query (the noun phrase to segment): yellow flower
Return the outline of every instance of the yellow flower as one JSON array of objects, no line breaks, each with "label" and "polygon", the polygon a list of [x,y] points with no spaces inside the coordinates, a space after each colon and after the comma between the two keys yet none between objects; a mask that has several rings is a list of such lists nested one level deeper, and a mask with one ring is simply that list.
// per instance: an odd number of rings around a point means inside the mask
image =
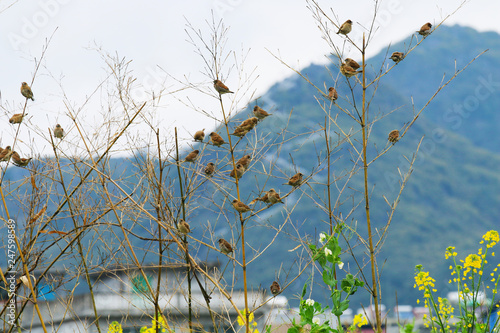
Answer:
[{"label": "yellow flower", "polygon": [[479,268],[481,267],[481,261],[482,263],[481,257],[475,254],[472,254],[466,257],[464,267],[468,267]]},{"label": "yellow flower", "polygon": [[364,317],[363,314],[358,314],[354,316],[353,322],[353,326],[361,327],[362,326],[368,324],[367,318]]},{"label": "yellow flower", "polygon": [[[486,241],[496,243],[500,241],[500,237],[498,231],[492,230],[491,230],[484,234],[482,238]],[[494,246],[494,243],[493,245],[490,246]]]},{"label": "yellow flower", "polygon": [[113,321],[113,322],[109,324],[108,331],[108,333],[122,333],[123,331],[121,324],[116,321]]},{"label": "yellow flower", "polygon": [[423,290],[427,287],[434,287],[434,284],[435,280],[431,277],[429,276],[429,272],[425,272],[421,271],[416,274],[415,279],[415,283],[414,287],[418,286],[419,290]]}]

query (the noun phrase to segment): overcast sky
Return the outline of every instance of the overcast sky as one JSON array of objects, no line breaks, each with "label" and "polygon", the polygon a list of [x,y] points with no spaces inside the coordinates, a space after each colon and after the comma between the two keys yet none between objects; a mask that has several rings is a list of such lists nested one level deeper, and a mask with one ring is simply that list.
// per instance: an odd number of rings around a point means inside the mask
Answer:
[{"label": "overcast sky", "polygon": [[[251,0],[168,1],[68,0],[8,1],[0,0],[0,38],[1,146],[11,145],[15,129],[8,121],[12,114],[22,111],[24,100],[19,91],[21,81],[31,82],[34,73],[35,59],[39,59],[46,41],[53,35],[33,85],[35,101],[28,103],[29,118],[21,129],[19,148],[25,154],[50,154],[51,150],[37,135],[58,123],[69,129],[73,138],[77,135],[67,115],[60,83],[73,108],[80,108],[104,78],[106,65],[95,48],[133,60],[130,66],[140,89],[160,91],[163,86],[169,91],[181,87],[172,77],[181,79],[188,76],[190,81],[201,85],[203,91],[190,89],[176,95],[163,98],[154,111],[163,133],[171,133],[174,127],[179,127],[182,138],[203,127],[209,130],[217,125],[216,121],[203,117],[181,103],[191,103],[208,112],[218,112],[218,106],[215,99],[202,92],[213,92],[211,80],[205,75],[203,59],[195,53],[195,49],[187,40],[186,21],[203,31],[206,38],[210,37],[206,21],[211,20],[212,10],[217,20],[221,19],[228,28],[226,50],[234,50],[237,62],[246,55],[243,69],[246,75],[252,74],[255,81],[246,94],[237,93],[237,103],[228,106],[234,113],[252,99],[264,93],[274,83],[294,74],[269,53],[279,54],[288,64],[300,69],[312,63],[325,63],[325,55],[330,52],[304,0]],[[426,22],[436,24],[458,7],[462,1],[452,0],[387,0],[380,3],[377,22],[379,29],[369,49],[369,55],[374,55],[390,43],[399,41],[417,30]],[[500,31],[500,1],[486,0],[470,0],[445,24],[461,24],[483,31]],[[340,23],[350,18],[354,23],[351,37],[357,41],[372,18],[374,2],[366,0],[354,1],[331,1],[318,1],[328,11],[333,7]],[[88,121],[99,122],[98,110],[104,108],[101,96],[95,96],[81,109]],[[234,68],[223,81],[233,90],[241,89],[240,68]],[[358,60],[360,56],[353,51],[345,55]],[[224,96],[229,104],[234,96]],[[143,91],[137,91],[135,95],[140,99]],[[167,78],[163,70],[173,76]],[[343,38],[335,36],[340,44]]]}]

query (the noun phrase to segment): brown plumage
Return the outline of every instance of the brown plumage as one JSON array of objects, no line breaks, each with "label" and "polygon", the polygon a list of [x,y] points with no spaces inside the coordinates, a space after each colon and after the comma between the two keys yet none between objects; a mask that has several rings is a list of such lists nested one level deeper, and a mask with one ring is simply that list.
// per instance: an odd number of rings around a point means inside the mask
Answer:
[{"label": "brown plumage", "polygon": [[229,90],[230,89],[219,80],[214,80],[213,82],[215,90],[221,95],[227,93],[233,93],[233,92]]},{"label": "brown plumage", "polygon": [[26,82],[22,82],[21,88],[20,89],[21,93],[25,98],[30,99],[34,102],[33,93],[30,87]]},{"label": "brown plumage", "polygon": [[404,59],[404,53],[400,52],[393,52],[390,58],[392,60],[397,63],[398,63],[402,60]]},{"label": "brown plumage", "polygon": [[251,211],[251,208],[242,202],[236,199],[234,199],[232,203],[234,209],[241,213],[245,213],[246,212]]},{"label": "brown plumage", "polygon": [[352,28],[352,21],[350,20],[348,20],[342,24],[339,29],[337,33],[337,34],[341,34],[346,35],[351,32]]},{"label": "brown plumage", "polygon": [[249,131],[248,129],[239,127],[236,127],[233,133],[229,134],[235,136],[242,138],[240,137],[242,137],[246,135]]},{"label": "brown plumage", "polygon": [[429,23],[424,24],[419,31],[417,31],[420,35],[424,36],[424,37],[429,35],[431,32],[432,24],[428,22]]},{"label": "brown plumage", "polygon": [[399,139],[399,134],[400,136],[399,130],[393,130],[389,133],[388,137],[388,141],[392,142],[393,143],[397,142]]},{"label": "brown plumage", "polygon": [[219,248],[223,254],[228,254],[234,251],[230,243],[224,239],[222,239],[222,238],[218,240]]},{"label": "brown plumage", "polygon": [[205,136],[204,129],[197,131],[194,135],[194,140],[197,141],[202,142],[204,140]]},{"label": "brown plumage", "polygon": [[274,188],[272,188],[267,192],[269,203],[274,204],[278,203],[283,203],[278,192],[275,191]]},{"label": "brown plumage", "polygon": [[11,146],[7,146],[6,148],[1,150],[0,153],[0,161],[8,161],[12,155]]},{"label": "brown plumage", "polygon": [[182,234],[187,234],[191,232],[190,227],[188,223],[182,219],[178,222],[178,228],[179,232],[184,233]]},{"label": "brown plumage", "polygon": [[246,170],[247,170],[249,166],[252,159],[251,155],[248,155],[248,154],[244,156],[237,161],[236,164],[240,164]]},{"label": "brown plumage", "polygon": [[64,134],[64,130],[61,126],[60,124],[56,124],[56,126],[53,131],[54,135],[54,137],[61,139],[63,138]]},{"label": "brown plumage", "polygon": [[13,152],[12,153],[11,158],[14,164],[19,167],[24,167],[28,165],[32,158],[21,158],[19,154],[15,151]]},{"label": "brown plumage", "polygon": [[236,178],[236,174],[239,180],[243,175],[245,171],[245,169],[241,164],[237,164],[236,167],[236,169],[233,169],[230,174],[230,177],[235,178]]},{"label": "brown plumage", "polygon": [[209,177],[213,175],[215,171],[215,164],[211,162],[209,162],[204,169],[204,171],[205,175],[209,176]]},{"label": "brown plumage", "polygon": [[279,283],[277,281],[273,281],[273,282],[270,287],[270,290],[273,295],[276,295],[280,293],[280,288],[281,290]]},{"label": "brown plumage", "polygon": [[186,156],[184,161],[194,163],[197,158],[199,154],[199,150],[195,150],[191,152]]},{"label": "brown plumage", "polygon": [[295,187],[299,186],[302,182],[303,178],[303,174],[299,172],[290,178],[288,182],[283,185],[290,185]]},{"label": "brown plumage", "polygon": [[12,116],[9,121],[12,124],[17,124],[21,123],[23,119],[27,114],[24,114],[24,117],[22,113],[17,113]]},{"label": "brown plumage", "polygon": [[346,58],[345,61],[346,64],[355,70],[359,69],[361,66],[354,60],[350,58]]},{"label": "brown plumage", "polygon": [[263,196],[262,197],[258,197],[253,200],[248,204],[252,205],[254,204],[258,201],[261,201],[265,203],[269,203],[270,202],[269,200],[269,196],[268,192],[265,192]]},{"label": "brown plumage", "polygon": [[332,101],[334,101],[338,99],[338,94],[335,88],[333,87],[329,87],[328,92],[328,98]]},{"label": "brown plumage", "polygon": [[215,132],[213,132],[209,134],[210,138],[210,140],[212,143],[214,145],[218,147],[225,143],[224,139],[217,133]]},{"label": "brown plumage", "polygon": [[253,112],[254,116],[260,120],[261,120],[271,115],[269,113],[258,106],[256,105],[253,110]]},{"label": "brown plumage", "polygon": [[247,129],[249,131],[255,127],[256,126],[258,122],[258,118],[256,117],[251,117],[242,122],[238,127],[243,129]]},{"label": "brown plumage", "polygon": [[347,77],[351,77],[360,73],[361,73],[361,71],[357,71],[350,66],[345,63],[342,63],[340,67],[340,69],[341,73]]}]

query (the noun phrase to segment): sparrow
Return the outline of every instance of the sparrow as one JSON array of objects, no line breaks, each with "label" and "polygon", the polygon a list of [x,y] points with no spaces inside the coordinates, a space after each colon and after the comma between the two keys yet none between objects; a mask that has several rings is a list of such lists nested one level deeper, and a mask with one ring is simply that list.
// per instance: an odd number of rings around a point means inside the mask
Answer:
[{"label": "sparrow", "polygon": [[234,178],[238,177],[239,180],[245,172],[245,168],[240,164],[237,164],[236,167],[236,169],[233,169],[230,174],[230,177]]},{"label": "sparrow", "polygon": [[204,129],[197,131],[194,135],[194,140],[197,141],[202,142],[204,140],[205,136]]},{"label": "sparrow", "polygon": [[209,134],[210,138],[210,140],[212,143],[214,145],[218,147],[226,143],[222,137],[217,133],[215,132],[213,132]]},{"label": "sparrow", "polygon": [[357,62],[350,58],[346,58],[345,61],[346,64],[355,70],[359,69],[361,67]]},{"label": "sparrow", "polygon": [[217,79],[218,80],[214,80],[213,82],[215,90],[221,95],[227,93],[233,93],[233,92],[229,90],[230,89],[219,80]]},{"label": "sparrow", "polygon": [[20,90],[22,95],[26,98],[31,100],[34,101],[33,94],[32,90],[31,89],[26,82],[22,82],[22,85]]},{"label": "sparrow", "polygon": [[194,150],[188,154],[185,158],[184,161],[194,163],[197,158],[199,154],[199,150]]},{"label": "sparrow", "polygon": [[53,131],[54,135],[54,137],[61,139],[63,138],[64,134],[64,130],[61,126],[60,124],[56,124],[56,126]]},{"label": "sparrow", "polygon": [[248,129],[239,127],[236,127],[233,133],[229,134],[235,136],[236,136],[241,138],[246,135],[249,131]]},{"label": "sparrow", "polygon": [[233,248],[232,248],[231,244],[224,239],[222,239],[222,238],[218,240],[219,247],[222,253],[227,254],[233,252]]},{"label": "sparrow", "polygon": [[21,158],[17,152],[15,151],[13,152],[12,153],[11,158],[14,164],[19,167],[23,167],[28,165],[32,158]]},{"label": "sparrow", "polygon": [[424,24],[419,31],[417,31],[420,35],[424,36],[424,37],[429,35],[431,32],[432,24],[428,22],[429,23]]},{"label": "sparrow", "polygon": [[251,211],[251,208],[242,202],[236,199],[234,199],[232,203],[232,204],[235,209],[236,210],[241,213],[245,213],[246,212]]},{"label": "sparrow", "polygon": [[357,71],[350,66],[345,63],[342,63],[340,67],[340,69],[341,73],[347,77],[351,77],[357,74],[361,73],[361,71]]},{"label": "sparrow", "polygon": [[397,63],[398,63],[402,60],[404,59],[404,53],[400,52],[393,52],[390,58],[392,60]]},{"label": "sparrow", "polygon": [[188,223],[182,219],[181,218],[178,224],[178,228],[179,232],[184,233],[182,234],[187,234],[191,232],[190,227]]},{"label": "sparrow", "polygon": [[248,204],[252,205],[254,204],[258,201],[261,201],[265,203],[269,203],[270,202],[269,199],[269,194],[270,193],[266,192],[265,193],[262,197],[258,197],[253,200]]},{"label": "sparrow", "polygon": [[240,164],[243,167],[245,171],[247,170],[252,159],[251,155],[245,155],[236,162],[236,165]]},{"label": "sparrow", "polygon": [[272,114],[269,114],[269,113],[258,106],[256,105],[253,110],[253,112],[254,116],[260,120],[261,120]]},{"label": "sparrow", "polygon": [[256,117],[251,117],[242,122],[238,127],[244,129],[248,129],[249,131],[254,128],[257,124],[258,122],[258,118]]},{"label": "sparrow", "polygon": [[21,123],[23,119],[27,114],[24,114],[24,117],[22,113],[17,113],[12,116],[9,121],[12,124],[17,124]]},{"label": "sparrow", "polygon": [[303,174],[299,172],[290,178],[288,182],[282,185],[290,185],[295,187],[299,186],[302,182],[303,178]]},{"label": "sparrow", "polygon": [[215,171],[215,164],[211,162],[209,162],[206,166],[204,170],[205,175],[209,176],[209,177],[213,175]]},{"label": "sparrow", "polygon": [[332,102],[338,99],[338,94],[335,88],[333,87],[329,87],[328,92],[328,97]]},{"label": "sparrow", "polygon": [[340,34],[346,35],[351,32],[352,28],[352,21],[350,20],[348,20],[342,24],[339,29],[337,33],[337,34],[341,33]]},{"label": "sparrow", "polygon": [[281,290],[279,283],[277,281],[273,281],[273,282],[270,287],[270,290],[273,295],[276,295],[280,293],[280,288]]},{"label": "sparrow", "polygon": [[11,148],[12,147],[8,146],[6,148],[1,150],[0,153],[0,161],[8,161],[10,158],[12,153]]},{"label": "sparrow", "polygon": [[279,203],[283,203],[278,192],[275,191],[274,188],[272,188],[268,191],[267,196],[268,194],[268,199],[271,204],[275,204],[279,202]]},{"label": "sparrow", "polygon": [[399,139],[399,130],[393,130],[389,133],[388,137],[388,141],[393,142],[391,143],[396,143]]}]

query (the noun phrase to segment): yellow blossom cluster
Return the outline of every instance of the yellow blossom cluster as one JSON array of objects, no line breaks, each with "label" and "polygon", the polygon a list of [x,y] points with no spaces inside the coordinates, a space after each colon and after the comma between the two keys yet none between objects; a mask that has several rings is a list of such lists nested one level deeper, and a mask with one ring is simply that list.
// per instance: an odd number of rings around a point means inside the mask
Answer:
[{"label": "yellow blossom cluster", "polygon": [[353,322],[352,326],[355,327],[360,327],[368,324],[367,318],[362,314],[358,314],[354,316]]},{"label": "yellow blossom cluster", "polygon": [[[252,312],[250,312],[248,316],[248,320],[250,324],[250,330],[248,330],[252,333],[259,333],[259,330],[255,327],[257,326],[257,322],[254,321],[254,313]],[[241,316],[238,316],[237,321],[240,326],[245,326],[246,324],[246,311],[244,310],[240,310]]]}]

